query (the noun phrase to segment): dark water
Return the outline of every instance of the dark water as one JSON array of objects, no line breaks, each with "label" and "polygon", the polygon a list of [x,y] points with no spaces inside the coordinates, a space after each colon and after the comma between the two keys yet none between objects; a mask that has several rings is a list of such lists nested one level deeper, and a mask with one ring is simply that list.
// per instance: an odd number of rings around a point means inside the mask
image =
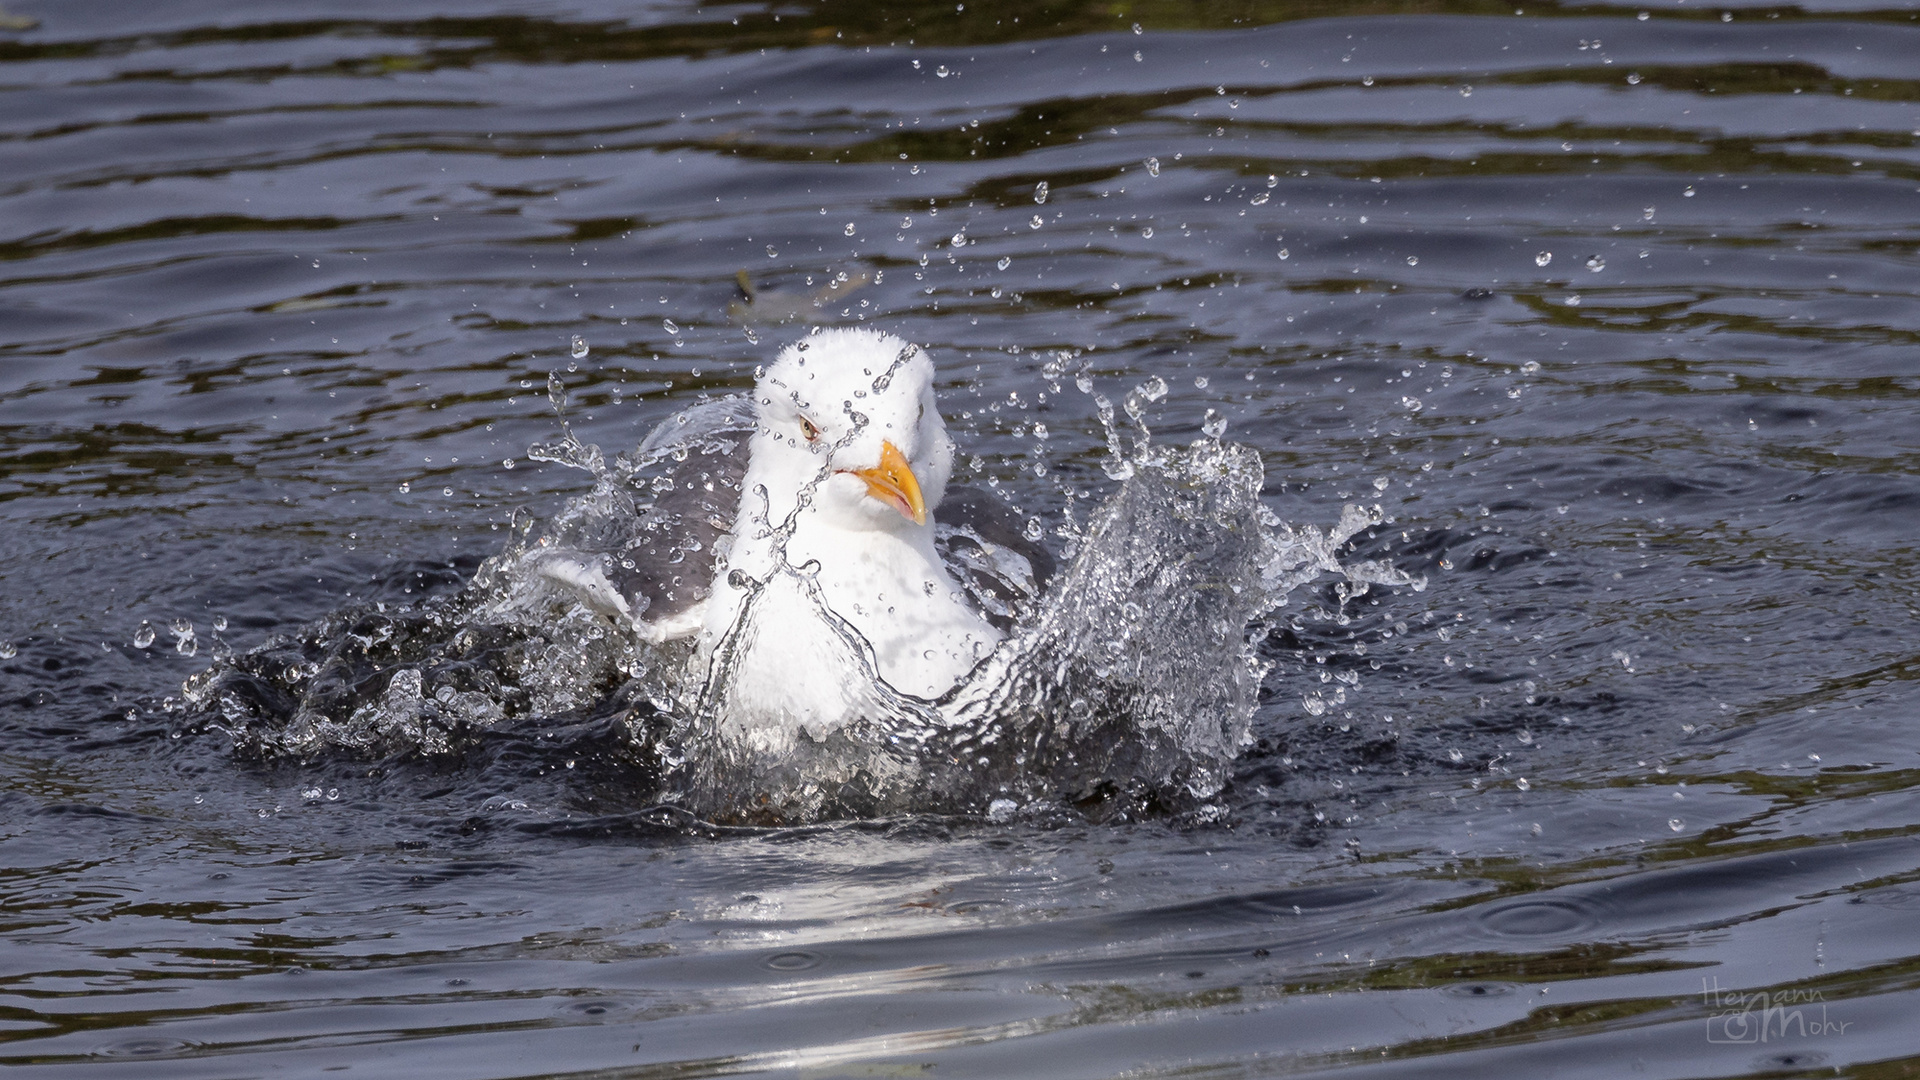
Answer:
[{"label": "dark water", "polygon": [[[68,5],[8,0],[39,26],[0,31],[0,898],[0,1061],[23,1076],[1244,1076],[1344,1068],[1402,1075],[1904,1076],[1920,1068],[1920,698],[1920,12],[1910,6],[1476,3],[548,5]],[[949,422],[980,478],[1024,497],[1109,490],[1094,399],[1043,371],[1066,349],[1110,398],[1156,375],[1173,389],[1147,416],[1161,438],[1192,439],[1211,408],[1266,459],[1268,505],[1290,523],[1331,525],[1346,502],[1378,502],[1393,520],[1352,547],[1428,577],[1427,590],[1297,590],[1260,646],[1276,665],[1219,823],[1056,810],[1004,821],[918,816],[775,830],[718,828],[635,800],[618,733],[585,719],[516,726],[439,753],[259,761],[165,706],[220,651],[250,649],[350,604],[444,596],[502,543],[514,510],[551,515],[584,477],[525,456],[557,426],[544,386],[559,371],[580,436],[616,448],[701,394],[745,388],[754,362],[803,329],[730,316],[741,268],[759,288],[804,296],[849,275],[817,318],[874,323],[935,350]]]}]

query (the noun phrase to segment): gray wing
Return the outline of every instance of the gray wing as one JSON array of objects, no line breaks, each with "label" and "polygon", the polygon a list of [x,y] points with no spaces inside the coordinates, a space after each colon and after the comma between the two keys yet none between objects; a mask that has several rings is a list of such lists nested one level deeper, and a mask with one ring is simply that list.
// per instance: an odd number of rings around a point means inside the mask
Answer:
[{"label": "gray wing", "polygon": [[1023,522],[1010,507],[982,489],[957,484],[948,487],[936,511],[936,546],[948,568],[991,624],[1005,632],[1028,613],[1044,593],[1056,565],[1052,553],[1037,541],[1026,538]]},{"label": "gray wing", "polygon": [[686,409],[658,425],[621,467],[631,496],[610,507],[594,528],[580,528],[530,556],[540,574],[574,591],[593,608],[631,620],[644,635],[658,641],[684,636],[699,628],[716,565],[715,544],[733,529],[755,416],[750,400],[738,395]]}]

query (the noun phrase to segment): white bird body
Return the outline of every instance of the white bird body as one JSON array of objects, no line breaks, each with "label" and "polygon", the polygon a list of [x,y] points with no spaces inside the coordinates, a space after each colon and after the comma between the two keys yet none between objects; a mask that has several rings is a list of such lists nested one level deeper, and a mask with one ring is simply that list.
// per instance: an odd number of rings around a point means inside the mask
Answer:
[{"label": "white bird body", "polygon": [[[869,669],[900,693],[936,699],[957,685],[1002,637],[971,605],[935,550],[933,518],[950,476],[953,450],[933,397],[931,362],[922,351],[886,334],[858,329],[823,331],[784,350],[756,383],[753,402],[757,413],[737,519],[722,549],[700,632],[695,662],[712,666],[716,649],[728,640],[721,727],[762,750],[774,750],[804,731],[817,739],[859,718],[878,700]],[[750,625],[735,628],[751,595]]]},{"label": "white bird body", "polygon": [[1015,549],[1032,573],[992,587],[1005,626],[1007,598],[1035,588],[1052,566],[1043,549],[1020,542],[1004,511],[980,492],[956,488],[951,525],[970,538],[969,596],[942,560],[932,516],[947,495],[954,451],[934,399],[932,363],[923,351],[889,335],[861,328],[822,330],[786,348],[758,378],[750,402],[731,399],[697,406],[664,422],[641,447],[640,457],[669,465],[655,481],[656,498],[626,519],[608,550],[609,519],[592,518],[587,529],[546,539],[525,557],[533,569],[652,644],[695,637],[686,688],[698,687],[722,734],[754,752],[776,753],[804,733],[818,740],[853,722],[890,715],[888,691],[933,701],[959,685],[1004,636],[977,608],[982,556]]}]

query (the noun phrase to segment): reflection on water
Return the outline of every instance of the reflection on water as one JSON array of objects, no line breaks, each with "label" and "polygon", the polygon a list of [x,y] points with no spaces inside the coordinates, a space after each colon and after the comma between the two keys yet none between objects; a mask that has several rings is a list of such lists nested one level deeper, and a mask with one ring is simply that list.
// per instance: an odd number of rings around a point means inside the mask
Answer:
[{"label": "reflection on water", "polygon": [[[560,14],[467,5],[89,10],[13,0],[0,18],[0,582],[0,911],[10,943],[0,1057],[23,1075],[449,1069],[462,1075],[1275,1072],[1301,1069],[1896,1074],[1913,1066],[1914,771],[1905,704],[1914,682],[1915,378],[1920,16],[1899,6],[1641,4],[848,5],[577,7]],[[1253,647],[1269,670],[1214,824],[1069,802],[1006,820],[902,814],[773,830],[718,824],[648,798],[660,764],[634,752],[620,680],[572,682],[583,645],[515,661],[555,676],[508,724],[280,757],[180,723],[165,701],[208,664],[384,632],[395,655],[451,640],[430,623],[487,559],[586,485],[528,450],[556,436],[551,378],[581,439],[616,448],[702,396],[742,391],[777,344],[817,323],[872,323],[934,350],[963,482],[993,490],[1056,533],[1117,491],[1100,402],[1124,429],[1128,390],[1160,379],[1141,416],[1167,445],[1211,435],[1258,450],[1263,506],[1284,522],[1328,526],[1348,503],[1384,508],[1340,553],[1427,577],[1424,593],[1323,580],[1292,590]],[[456,693],[478,693],[503,637],[431,657]]]}]

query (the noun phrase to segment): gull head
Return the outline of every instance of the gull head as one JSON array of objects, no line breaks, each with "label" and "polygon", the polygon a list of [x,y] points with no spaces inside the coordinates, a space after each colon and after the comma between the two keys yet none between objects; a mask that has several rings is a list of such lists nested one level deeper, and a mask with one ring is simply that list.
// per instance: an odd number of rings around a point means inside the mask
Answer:
[{"label": "gull head", "polygon": [[798,506],[824,524],[847,530],[930,530],[930,514],[943,497],[952,466],[953,448],[934,399],[932,362],[923,350],[894,336],[865,328],[823,330],[785,348],[757,381],[754,393],[758,422],[752,441],[747,491],[766,490],[768,521],[777,526]]}]

